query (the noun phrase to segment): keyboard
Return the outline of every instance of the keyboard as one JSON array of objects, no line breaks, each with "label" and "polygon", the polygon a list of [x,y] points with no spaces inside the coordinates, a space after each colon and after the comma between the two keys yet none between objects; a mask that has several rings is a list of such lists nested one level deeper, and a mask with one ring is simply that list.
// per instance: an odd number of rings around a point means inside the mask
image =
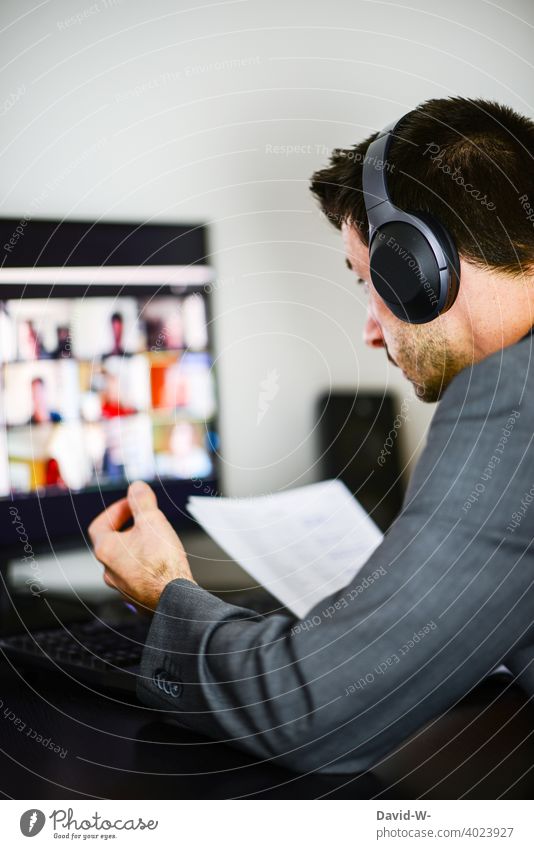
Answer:
[{"label": "keyboard", "polygon": [[99,689],[135,693],[142,651],[149,625],[148,621],[135,621],[118,625],[95,620],[72,624],[62,628],[51,628],[21,633],[0,638],[0,649],[6,656],[19,663],[45,667],[50,671],[65,672],[72,678]]},{"label": "keyboard", "polygon": [[[127,621],[113,624],[97,618],[88,621],[72,623],[60,628],[40,628],[0,637],[0,652],[12,659],[17,666],[34,667],[45,667],[48,671],[67,674],[71,680],[78,681],[100,692],[114,691],[135,696],[142,651],[148,633],[150,619],[138,616]],[[263,615],[284,612],[279,602],[262,589],[223,593],[223,598],[230,603],[248,608]]]}]

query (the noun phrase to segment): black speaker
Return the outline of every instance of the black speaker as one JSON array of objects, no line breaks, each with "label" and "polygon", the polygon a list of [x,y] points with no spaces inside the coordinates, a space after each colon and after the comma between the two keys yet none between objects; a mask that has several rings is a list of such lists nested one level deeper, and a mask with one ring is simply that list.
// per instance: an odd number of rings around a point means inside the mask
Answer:
[{"label": "black speaker", "polygon": [[321,477],[325,479],[340,478],[384,532],[388,528],[400,511],[404,494],[402,463],[402,432],[406,418],[401,409],[397,410],[394,397],[389,393],[366,393],[334,392],[323,395],[319,400],[317,415]]}]

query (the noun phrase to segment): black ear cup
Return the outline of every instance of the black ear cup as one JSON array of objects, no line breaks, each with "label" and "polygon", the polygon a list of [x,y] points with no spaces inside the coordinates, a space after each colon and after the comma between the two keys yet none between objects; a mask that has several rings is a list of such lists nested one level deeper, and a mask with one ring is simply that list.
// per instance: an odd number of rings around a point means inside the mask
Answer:
[{"label": "black ear cup", "polygon": [[365,205],[369,223],[369,243],[370,275],[374,288],[390,309],[401,320],[412,323],[425,323],[433,320],[452,306],[458,294],[460,279],[460,262],[453,239],[441,223],[427,213],[403,211],[393,204],[389,194],[386,175],[386,162],[391,141],[404,117],[387,127],[369,145],[363,164],[362,180]]},{"label": "black ear cup", "polygon": [[447,292],[444,306],[440,312],[446,312],[452,305],[456,299],[459,290],[460,276],[460,260],[455,243],[448,231],[441,223],[429,213],[418,212],[416,216],[430,227],[435,237],[439,242],[443,252],[446,258],[449,271],[449,276]]},{"label": "black ear cup", "polygon": [[373,286],[392,312],[400,319],[412,323],[427,323],[451,307],[457,295],[459,286],[459,261],[456,249],[445,228],[429,216],[411,214],[412,219],[420,219],[430,228],[434,237],[438,240],[446,261],[440,269],[437,257],[428,240],[416,225],[402,221],[390,221],[375,229],[370,246],[370,274]]},{"label": "black ear cup", "polygon": [[431,320],[439,313],[441,282],[440,270],[434,253],[428,241],[416,227],[405,222],[391,221],[378,228],[374,233],[370,247],[370,274],[373,285],[377,292],[396,316],[405,321],[419,323]]}]

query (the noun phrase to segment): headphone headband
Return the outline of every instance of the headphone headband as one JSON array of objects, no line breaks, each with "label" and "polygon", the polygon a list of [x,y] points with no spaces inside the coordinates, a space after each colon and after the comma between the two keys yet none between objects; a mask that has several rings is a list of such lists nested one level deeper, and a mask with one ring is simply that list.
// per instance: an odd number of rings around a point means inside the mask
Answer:
[{"label": "headphone headband", "polygon": [[368,217],[371,223],[370,211],[380,204],[391,202],[386,182],[387,158],[392,138],[395,130],[402,120],[402,118],[386,126],[368,147],[364,159],[362,175],[363,190]]}]

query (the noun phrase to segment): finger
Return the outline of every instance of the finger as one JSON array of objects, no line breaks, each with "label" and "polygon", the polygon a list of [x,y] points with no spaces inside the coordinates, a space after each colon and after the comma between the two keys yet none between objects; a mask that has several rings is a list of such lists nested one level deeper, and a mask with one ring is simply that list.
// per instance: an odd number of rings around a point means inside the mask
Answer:
[{"label": "finger", "polygon": [[132,515],[129,503],[126,497],[115,502],[95,518],[88,528],[88,533],[90,538],[93,543],[104,533],[108,533],[120,529]]},{"label": "finger", "polygon": [[144,513],[158,509],[156,495],[149,485],[141,481],[135,481],[128,487],[128,501],[130,509],[134,519],[139,517]]}]

